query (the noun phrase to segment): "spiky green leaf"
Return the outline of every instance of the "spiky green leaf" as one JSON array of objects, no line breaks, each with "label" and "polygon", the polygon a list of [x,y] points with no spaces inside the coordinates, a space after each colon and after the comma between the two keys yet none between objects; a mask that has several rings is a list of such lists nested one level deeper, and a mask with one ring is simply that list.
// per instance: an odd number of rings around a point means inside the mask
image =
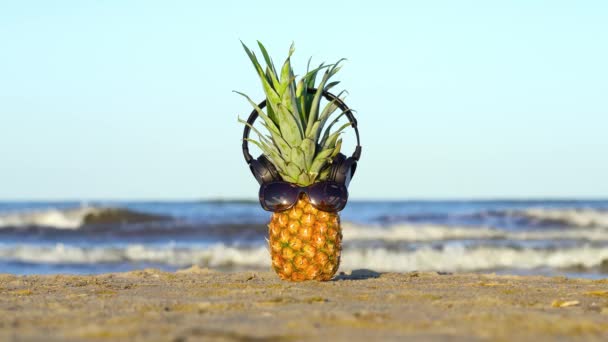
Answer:
[{"label": "spiky green leaf", "polygon": [[[251,126],[259,140],[249,139],[252,143],[256,144],[277,168],[284,180],[305,186],[327,178],[328,172],[328,165],[341,148],[342,140],[338,137],[347,124],[333,131],[333,127],[344,113],[339,114],[326,129],[325,124],[337,109],[336,101],[330,101],[321,109],[322,93],[338,85],[340,81],[329,81],[340,70],[342,59],[333,64],[322,64],[311,70],[309,58],[306,74],[298,80],[294,75],[290,59],[294,51],[293,43],[279,75],[263,43],[257,42],[266,64],[263,68],[254,53],[243,44],[244,48],[261,80],[267,102],[266,113],[247,97],[249,101],[262,119],[262,126],[266,128],[271,135],[265,136],[258,130]],[[317,75],[323,70],[322,79],[317,83]],[[309,93],[308,88],[316,88],[317,92]],[[342,92],[337,96],[341,98]]]}]

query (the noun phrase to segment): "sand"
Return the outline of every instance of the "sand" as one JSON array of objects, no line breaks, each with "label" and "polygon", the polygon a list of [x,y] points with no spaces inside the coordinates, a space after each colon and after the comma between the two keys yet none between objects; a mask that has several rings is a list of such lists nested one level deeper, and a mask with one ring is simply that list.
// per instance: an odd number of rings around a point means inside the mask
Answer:
[{"label": "sand", "polygon": [[325,340],[351,341],[400,340],[406,337],[422,340],[474,341],[479,340],[564,340],[579,339],[608,341],[608,279],[600,280],[466,274],[440,274],[431,272],[387,273],[359,270],[340,275],[332,282],[283,283],[271,272],[224,273],[194,267],[174,273],[149,270],[94,276],[53,275],[49,276],[24,276],[0,275],[0,341],[120,340],[155,341],[272,341]]}]

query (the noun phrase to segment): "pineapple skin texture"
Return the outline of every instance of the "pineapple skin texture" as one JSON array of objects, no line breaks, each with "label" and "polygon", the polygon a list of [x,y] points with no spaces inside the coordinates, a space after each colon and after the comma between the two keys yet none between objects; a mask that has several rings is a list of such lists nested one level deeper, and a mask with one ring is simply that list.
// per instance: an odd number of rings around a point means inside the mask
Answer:
[{"label": "pineapple skin texture", "polygon": [[331,279],[338,269],[340,260],[342,235],[339,214],[321,211],[313,207],[306,196],[302,196],[294,207],[286,211],[273,213],[269,225],[269,248],[272,260],[272,267],[281,279],[291,281],[302,281],[311,280],[326,281]]}]

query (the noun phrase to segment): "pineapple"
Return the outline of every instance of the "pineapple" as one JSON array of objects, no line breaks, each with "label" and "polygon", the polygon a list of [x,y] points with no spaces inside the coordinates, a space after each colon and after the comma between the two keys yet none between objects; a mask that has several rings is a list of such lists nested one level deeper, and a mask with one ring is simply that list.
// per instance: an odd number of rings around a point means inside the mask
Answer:
[{"label": "pineapple", "polygon": [[[264,154],[274,165],[284,181],[303,186],[326,180],[329,174],[329,167],[333,159],[340,151],[342,141],[338,136],[350,123],[345,124],[332,131],[332,128],[345,113],[336,113],[335,118],[329,123],[329,119],[338,108],[333,100],[321,107],[322,93],[337,85],[338,81],[328,82],[340,69],[340,64],[343,60],[328,65],[322,64],[310,71],[310,59],[307,73],[297,80],[293,72],[290,59],[294,51],[293,43],[290,48],[288,56],[278,74],[264,46],[258,42],[266,67],[262,68],[255,54],[244,44],[243,46],[261,80],[267,101],[266,111],[262,110],[246,95],[241,93],[257,111],[268,134],[263,133],[252,127],[259,139],[248,139],[260,148]],[[313,280],[330,280],[339,267],[342,235],[338,213],[320,211],[312,206],[307,196],[302,193],[296,205],[286,211],[273,213],[269,225],[269,249],[271,253],[272,266],[281,279],[294,281]],[[310,88],[316,88],[316,92],[309,92]],[[341,100],[344,91],[337,95]],[[316,77],[322,73],[319,83]]]},{"label": "pineapple", "polygon": [[269,244],[272,261],[272,266],[281,279],[297,281],[310,280],[330,280],[339,267],[342,234],[341,233],[339,215],[335,213],[331,213],[318,210],[311,205],[306,196],[302,195],[295,206],[287,211],[279,213],[273,213],[269,226]]}]

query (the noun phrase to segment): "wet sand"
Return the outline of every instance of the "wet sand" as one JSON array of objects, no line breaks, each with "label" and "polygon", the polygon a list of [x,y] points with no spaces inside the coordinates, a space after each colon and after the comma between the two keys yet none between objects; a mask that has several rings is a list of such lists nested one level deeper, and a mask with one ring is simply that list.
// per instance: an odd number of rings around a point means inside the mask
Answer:
[{"label": "wet sand", "polygon": [[473,341],[478,340],[565,340],[578,339],[608,341],[608,279],[600,280],[465,274],[444,274],[421,272],[380,274],[372,271],[360,270],[338,276],[333,282],[282,283],[272,272],[221,273],[193,267],[176,273],[149,270],[94,276],[26,276],[0,275],[0,341],[119,340],[158,341],[250,341],[346,340],[351,341],[397,340],[407,337],[417,340]]}]

